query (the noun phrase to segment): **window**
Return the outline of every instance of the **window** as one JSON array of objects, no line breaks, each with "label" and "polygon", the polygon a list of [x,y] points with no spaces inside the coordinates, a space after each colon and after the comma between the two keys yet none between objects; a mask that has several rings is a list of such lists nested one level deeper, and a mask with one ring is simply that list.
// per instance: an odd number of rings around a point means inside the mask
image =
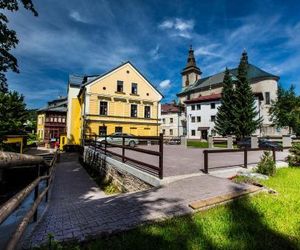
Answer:
[{"label": "window", "polygon": [[214,136],[216,136],[216,130],[212,129],[211,131],[211,135]]},{"label": "window", "polygon": [[115,133],[122,133],[122,127],[121,127],[117,126],[119,127],[115,127]]},{"label": "window", "polygon": [[162,133],[165,134],[165,129],[164,130],[163,128]]},{"label": "window", "polygon": [[215,103],[211,103],[211,109],[215,109]]},{"label": "window", "polygon": [[62,118],[62,123],[65,123],[65,117]]},{"label": "window", "polygon": [[187,95],[187,100],[190,100],[190,94]]},{"label": "window", "polygon": [[61,117],[59,117],[58,120],[59,123],[61,123]]},{"label": "window", "polygon": [[117,92],[123,92],[123,81],[117,81]]},{"label": "window", "polygon": [[215,116],[211,116],[211,122],[214,122],[215,120]]},{"label": "window", "polygon": [[165,125],[165,123],[166,121],[164,117],[162,120]]},{"label": "window", "polygon": [[201,110],[201,104],[197,104],[197,110]]},{"label": "window", "polygon": [[132,83],[131,90],[132,95],[133,94],[137,94],[137,83]]},{"label": "window", "polygon": [[195,130],[191,130],[191,135],[194,136],[196,135],[196,131]]},{"label": "window", "polygon": [[150,106],[145,106],[144,109],[144,118],[150,118],[151,114],[151,110]]},{"label": "window", "polygon": [[192,105],[191,108],[193,110],[195,110],[195,105]]},{"label": "window", "polygon": [[197,122],[201,122],[201,116],[197,116]]},{"label": "window", "polygon": [[266,104],[270,104],[270,92],[265,92],[265,102]]},{"label": "window", "polygon": [[54,120],[54,122],[57,122],[57,117],[55,117]]},{"label": "window", "polygon": [[100,115],[107,115],[107,111],[108,103],[105,101],[100,101]]},{"label": "window", "polygon": [[[46,117],[46,122],[49,122],[49,117]],[[39,123],[40,125],[40,121],[39,119]]]},{"label": "window", "polygon": [[50,122],[53,122],[53,117],[50,117]]},{"label": "window", "polygon": [[107,134],[107,127],[105,126],[99,126],[99,135],[102,136]]},{"label": "window", "polygon": [[173,123],[173,118],[170,118],[170,123]]},{"label": "window", "polygon": [[169,131],[171,136],[172,134],[173,136],[173,129],[171,129]]},{"label": "window", "polygon": [[131,117],[137,117],[137,105],[135,104],[131,104]]},{"label": "window", "polygon": [[195,123],[195,116],[192,116],[191,118],[191,122],[194,123]]}]

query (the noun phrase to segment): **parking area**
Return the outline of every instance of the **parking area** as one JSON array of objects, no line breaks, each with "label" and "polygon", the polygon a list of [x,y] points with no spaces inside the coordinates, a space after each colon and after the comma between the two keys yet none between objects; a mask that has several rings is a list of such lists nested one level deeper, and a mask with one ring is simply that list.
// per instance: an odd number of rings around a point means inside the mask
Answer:
[{"label": "parking area", "polygon": [[[200,172],[204,167],[204,156],[202,148],[192,148],[179,145],[164,145],[163,151],[163,155],[164,177],[176,176],[181,175],[191,174]],[[244,152],[232,152],[230,153],[219,153],[209,154],[208,158],[208,162],[209,170],[213,171],[217,169],[239,166],[243,165],[244,161]],[[131,158],[148,163],[154,165],[158,166],[158,157],[151,155],[130,150],[126,150],[125,155]],[[248,164],[254,164],[259,162],[260,158],[264,151],[248,151]],[[276,154],[276,161],[284,161],[288,154],[288,150],[281,151],[283,152],[277,151]],[[158,145],[149,145],[147,146],[137,146],[141,148],[158,151]],[[121,154],[122,149],[118,148],[108,148],[112,151]]]}]

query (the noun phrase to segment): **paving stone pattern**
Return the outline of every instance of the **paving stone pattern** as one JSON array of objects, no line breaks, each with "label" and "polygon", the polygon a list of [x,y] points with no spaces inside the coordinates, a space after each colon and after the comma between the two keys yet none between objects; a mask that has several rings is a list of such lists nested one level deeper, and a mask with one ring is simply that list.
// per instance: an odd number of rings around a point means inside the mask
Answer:
[{"label": "paving stone pattern", "polygon": [[239,191],[244,190],[248,187],[247,185],[235,184],[226,179],[205,175],[188,178],[177,181],[161,187],[139,192],[125,194],[114,196],[106,196],[97,186],[77,161],[69,159],[69,161],[63,161],[57,165],[56,175],[53,184],[49,207],[40,221],[27,240],[25,240],[23,246],[28,247],[38,245],[46,242],[48,233],[52,233],[56,240],[62,241],[73,240],[77,240],[81,241],[88,238],[111,233],[132,228],[138,224],[194,212],[188,205],[190,202],[232,192],[234,190]]}]

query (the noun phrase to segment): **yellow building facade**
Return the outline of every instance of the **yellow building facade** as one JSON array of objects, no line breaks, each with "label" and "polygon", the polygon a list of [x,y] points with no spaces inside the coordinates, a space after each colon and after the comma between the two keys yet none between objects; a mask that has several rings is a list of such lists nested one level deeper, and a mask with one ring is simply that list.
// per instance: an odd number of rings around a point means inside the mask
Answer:
[{"label": "yellow building facade", "polygon": [[37,136],[38,140],[42,140],[44,139],[45,127],[45,114],[38,114],[37,119]]},{"label": "yellow building facade", "polygon": [[160,102],[163,96],[130,62],[126,62],[118,67],[100,76],[86,77],[85,82],[79,84],[69,83],[68,94],[67,134],[69,144],[79,144],[83,135],[108,135],[117,132],[128,133],[140,136],[155,136],[159,134],[160,106]]}]

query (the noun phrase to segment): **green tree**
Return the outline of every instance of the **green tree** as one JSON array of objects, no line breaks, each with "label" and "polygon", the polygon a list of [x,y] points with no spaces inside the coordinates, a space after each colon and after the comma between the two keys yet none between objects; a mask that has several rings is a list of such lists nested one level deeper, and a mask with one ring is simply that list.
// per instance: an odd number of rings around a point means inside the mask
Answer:
[{"label": "green tree", "polygon": [[26,105],[24,102],[24,97],[14,90],[13,92],[1,93],[0,91],[0,132],[2,135],[12,133],[17,133],[22,130],[24,130],[25,125],[25,121],[26,123],[28,117],[28,113],[26,109]]},{"label": "green tree", "polygon": [[278,88],[276,101],[272,101],[271,107],[269,111],[274,126],[281,127],[289,127],[289,133],[291,134],[293,130],[293,132],[300,135],[300,101],[298,95],[296,97],[295,88],[292,84],[288,90],[283,89],[280,85]]},{"label": "green tree", "polygon": [[216,129],[217,133],[223,136],[229,135],[233,135],[235,131],[234,121],[235,117],[234,111],[235,109],[235,93],[234,86],[229,70],[226,68],[224,76],[222,94],[221,105],[218,109],[218,112],[216,116],[215,127],[215,131]]},{"label": "green tree", "polygon": [[[10,70],[16,73],[19,73],[18,65],[17,60],[10,52],[13,48],[15,48],[19,41],[18,42],[17,36],[15,30],[9,29],[7,25],[9,21],[6,15],[0,12],[0,39],[1,43],[0,50],[0,92],[8,92],[8,88],[7,79],[5,73]],[[38,14],[34,8],[34,6],[31,0],[0,0],[0,9],[7,10],[13,12],[18,11],[20,2],[22,3],[25,9],[31,10],[36,17]]]},{"label": "green tree", "polygon": [[246,51],[244,51],[241,58],[238,69],[238,73],[235,91],[235,105],[234,109],[235,117],[234,121],[235,127],[235,136],[239,139],[249,136],[257,130],[261,125],[262,119],[258,117],[258,113],[256,110],[255,102],[255,98],[252,92],[251,87],[249,83],[247,75],[248,69],[248,57]]}]

